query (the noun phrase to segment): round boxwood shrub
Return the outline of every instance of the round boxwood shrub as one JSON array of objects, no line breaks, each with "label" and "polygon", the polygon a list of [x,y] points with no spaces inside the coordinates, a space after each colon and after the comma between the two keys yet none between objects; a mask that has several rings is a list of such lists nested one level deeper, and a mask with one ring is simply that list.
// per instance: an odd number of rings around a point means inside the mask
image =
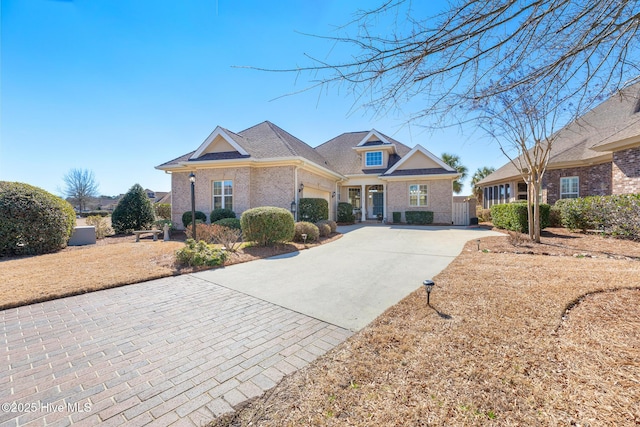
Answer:
[{"label": "round boxwood shrub", "polygon": [[215,209],[211,212],[210,217],[210,221],[212,224],[222,219],[229,218],[236,218],[236,216],[235,212],[229,209],[218,208],[220,209]]},{"label": "round boxwood shrub", "polygon": [[66,247],[76,222],[76,216],[73,207],[66,201],[49,193],[42,189],[23,183],[0,181],[0,256],[23,255],[34,255],[54,252]]},{"label": "round boxwood shrub", "polygon": [[306,242],[310,242],[318,240],[320,233],[319,228],[315,225],[309,222],[302,221],[295,224],[295,228],[294,241],[300,242],[304,242],[304,239],[302,238],[302,234],[306,234],[307,236]]},{"label": "round boxwood shrub", "polygon": [[331,233],[331,228],[329,224],[321,222],[319,222],[315,224],[319,231],[320,238],[321,237],[326,237],[330,235]]},{"label": "round boxwood shrub", "polygon": [[286,209],[275,207],[260,207],[246,210],[240,218],[244,241],[255,241],[258,245],[265,246],[270,245],[275,243],[291,241],[294,236],[294,220],[292,214]]},{"label": "round boxwood shrub", "polygon": [[[189,226],[191,224],[192,216],[192,211],[188,211],[183,213],[182,218],[182,222],[185,228]],[[204,222],[202,223],[206,222],[206,214],[200,211],[195,211],[195,215],[196,223],[199,221]]]},{"label": "round boxwood shrub", "polygon": [[117,234],[126,233],[135,230],[142,230],[149,229],[155,220],[155,213],[149,197],[143,188],[138,184],[134,184],[119,202],[112,214],[112,227]]},{"label": "round boxwood shrub", "polygon": [[234,229],[241,230],[241,224],[240,219],[234,218],[224,218],[214,222],[214,224],[220,225],[226,227]]},{"label": "round boxwood shrub", "polygon": [[330,228],[330,233],[335,233],[337,230],[337,224],[335,221],[331,220],[322,220],[315,224],[319,226],[318,224],[327,224]]}]

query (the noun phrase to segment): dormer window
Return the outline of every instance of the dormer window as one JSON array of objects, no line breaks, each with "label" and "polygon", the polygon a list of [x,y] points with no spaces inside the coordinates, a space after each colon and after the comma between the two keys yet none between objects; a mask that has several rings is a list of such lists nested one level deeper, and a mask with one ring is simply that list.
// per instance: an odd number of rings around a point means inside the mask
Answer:
[{"label": "dormer window", "polygon": [[382,151],[375,151],[371,152],[366,152],[365,162],[365,166],[367,167],[371,167],[382,166],[383,164],[383,158]]}]

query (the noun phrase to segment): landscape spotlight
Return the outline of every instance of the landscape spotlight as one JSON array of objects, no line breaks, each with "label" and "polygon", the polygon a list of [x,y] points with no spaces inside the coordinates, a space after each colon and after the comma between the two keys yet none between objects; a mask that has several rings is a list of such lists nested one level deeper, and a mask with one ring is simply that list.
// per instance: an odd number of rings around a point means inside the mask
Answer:
[{"label": "landscape spotlight", "polygon": [[425,280],[424,279],[423,284],[427,293],[427,300],[429,306],[430,304],[430,293],[432,290],[435,284],[432,280]]}]

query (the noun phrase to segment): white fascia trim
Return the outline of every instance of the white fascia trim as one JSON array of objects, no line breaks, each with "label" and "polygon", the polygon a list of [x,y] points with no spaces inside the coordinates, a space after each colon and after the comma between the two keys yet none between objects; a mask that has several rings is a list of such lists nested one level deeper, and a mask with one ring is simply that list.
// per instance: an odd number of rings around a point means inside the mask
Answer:
[{"label": "white fascia trim", "polygon": [[312,169],[337,179],[344,179],[344,176],[333,171],[301,157],[282,157],[280,158],[273,158],[257,159],[253,158],[200,161],[195,162],[185,161],[179,163],[178,166],[170,168],[173,170],[190,170],[199,168],[224,167],[229,165],[266,167],[275,166],[285,166],[289,165]]},{"label": "white fascia trim", "polygon": [[220,136],[235,149],[242,155],[250,155],[242,147],[233,140],[224,129],[219,126],[217,126],[215,130],[211,133],[190,158],[191,159],[197,159],[206,149],[216,137]]},{"label": "white fascia trim", "polygon": [[396,170],[406,161],[418,151],[425,155],[446,170],[454,172],[456,171],[432,153],[423,147],[418,143],[412,150],[399,161],[391,168],[385,172],[385,175],[393,173]]},{"label": "white fascia trim", "polygon": [[634,136],[620,140],[618,140],[604,144],[591,147],[591,151],[592,150],[599,152],[605,152],[610,151],[610,152],[622,150],[636,146],[640,143],[640,135],[636,135],[638,136]]},{"label": "white fascia trim", "polygon": [[366,144],[370,137],[374,135],[384,144],[390,144],[392,143],[382,136],[379,132],[374,129],[372,129],[364,138],[361,142],[357,144],[358,147],[363,145]]}]

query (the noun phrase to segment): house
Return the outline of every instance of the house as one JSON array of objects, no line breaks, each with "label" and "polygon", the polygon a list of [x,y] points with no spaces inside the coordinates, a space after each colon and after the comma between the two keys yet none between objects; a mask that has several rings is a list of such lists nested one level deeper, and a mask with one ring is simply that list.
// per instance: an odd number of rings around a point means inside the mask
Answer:
[{"label": "house", "polygon": [[[550,155],[547,170],[543,178],[541,193],[542,202],[552,204],[561,199],[601,195],[640,193],[640,82],[617,93],[581,117],[558,131]],[[527,199],[527,187],[516,166],[509,162],[476,184],[483,190],[483,207],[488,209],[491,205]]]},{"label": "house", "polygon": [[195,174],[194,191],[196,209],[207,214],[216,208],[229,208],[239,215],[245,210],[260,206],[274,206],[290,209],[298,205],[300,198],[323,198],[329,202],[329,217],[335,219],[339,201],[350,202],[362,219],[391,218],[393,212],[402,212],[402,220],[406,210],[426,210],[434,212],[434,223],[452,224],[452,182],[459,176],[457,172],[420,145],[411,148],[375,130],[342,134],[314,148],[270,122],[266,121],[237,133],[218,126],[197,149],[156,167],[172,175],[172,219],[177,226],[181,226],[181,214],[191,210],[191,193],[190,174]]}]

